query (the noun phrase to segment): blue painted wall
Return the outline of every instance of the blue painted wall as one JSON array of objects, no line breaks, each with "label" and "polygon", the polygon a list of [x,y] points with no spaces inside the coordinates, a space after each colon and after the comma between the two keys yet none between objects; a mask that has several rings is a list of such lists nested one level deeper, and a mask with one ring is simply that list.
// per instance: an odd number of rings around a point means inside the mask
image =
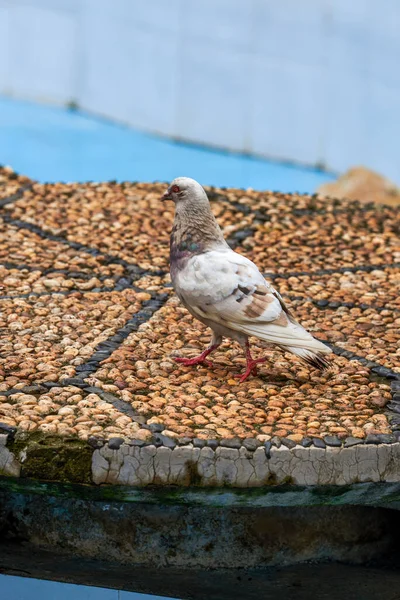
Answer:
[{"label": "blue painted wall", "polygon": [[0,575],[0,582],[1,598],[8,598],[14,600],[175,600],[170,598],[165,597],[106,589],[53,582],[19,577]]},{"label": "blue painted wall", "polygon": [[62,103],[73,100],[85,109],[129,124],[142,130],[227,148],[311,164],[323,163],[336,172],[358,163],[372,167],[400,182],[400,156],[398,151],[400,90],[400,2],[394,0],[197,0],[0,0],[0,92],[13,94],[19,97]]},{"label": "blue painted wall", "polygon": [[204,184],[273,190],[311,192],[321,183],[334,177],[330,174],[310,169],[204,149],[173,142],[79,113],[0,97],[0,164],[8,164],[18,171],[40,181],[100,181],[104,180],[171,181],[174,177],[182,175],[194,177]]}]

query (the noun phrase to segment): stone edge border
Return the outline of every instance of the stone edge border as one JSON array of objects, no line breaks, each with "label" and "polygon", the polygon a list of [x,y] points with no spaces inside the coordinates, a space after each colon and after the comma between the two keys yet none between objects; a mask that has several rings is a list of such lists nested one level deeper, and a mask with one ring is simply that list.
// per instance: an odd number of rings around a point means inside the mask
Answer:
[{"label": "stone edge border", "polygon": [[173,449],[151,445],[142,448],[124,444],[117,450],[113,450],[106,446],[94,451],[92,459],[92,479],[95,484],[127,485],[141,487],[152,485],[166,486],[170,485],[212,487],[232,487],[247,488],[286,484],[303,485],[346,485],[365,482],[400,482],[400,443],[393,444],[369,445],[365,444],[344,448],[331,447],[323,448],[296,446],[290,449],[284,446],[273,447],[268,451],[264,446],[252,451],[243,446],[239,448],[218,447],[214,450],[207,446],[196,448],[191,444]]},{"label": "stone edge border", "polygon": [[[324,448],[296,445],[290,448],[282,444],[278,447],[267,442],[257,446],[252,439],[253,445],[246,443],[238,447],[210,446],[197,447],[192,443],[171,448],[165,446],[145,445],[138,441],[122,444],[117,448],[112,448],[112,443],[96,449],[84,443],[86,456],[90,447],[87,476],[74,478],[73,470],[60,470],[60,480],[69,483],[89,483],[139,487],[158,486],[252,488],[290,484],[295,486],[336,485],[343,486],[358,483],[400,483],[400,442],[376,444],[357,443],[347,447],[328,446]],[[40,464],[40,453],[43,453],[42,461],[46,459],[51,447],[35,443],[31,444],[28,435],[14,443],[11,435],[3,433],[0,437],[0,475],[15,477],[35,477],[34,464]],[[73,462],[83,458],[83,447],[74,450]],[[43,472],[36,478],[46,480]],[[58,481],[58,476],[49,480]]]}]

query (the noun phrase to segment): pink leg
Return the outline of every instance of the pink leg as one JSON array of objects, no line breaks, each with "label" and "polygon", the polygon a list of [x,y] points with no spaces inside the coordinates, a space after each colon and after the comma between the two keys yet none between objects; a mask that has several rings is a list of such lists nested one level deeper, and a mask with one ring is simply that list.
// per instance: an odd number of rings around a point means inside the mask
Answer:
[{"label": "pink leg", "polygon": [[241,375],[234,375],[234,377],[239,378],[241,383],[245,381],[251,374],[255,376],[257,375],[257,364],[261,363],[266,362],[266,358],[253,359],[251,355],[249,342],[246,340],[246,368],[245,372]]},{"label": "pink leg", "polygon": [[212,344],[198,356],[190,359],[189,358],[175,357],[175,361],[184,365],[185,366],[191,366],[203,363],[204,364],[209,367],[212,367],[213,365],[211,361],[206,360],[206,357],[217,348],[221,344]]}]

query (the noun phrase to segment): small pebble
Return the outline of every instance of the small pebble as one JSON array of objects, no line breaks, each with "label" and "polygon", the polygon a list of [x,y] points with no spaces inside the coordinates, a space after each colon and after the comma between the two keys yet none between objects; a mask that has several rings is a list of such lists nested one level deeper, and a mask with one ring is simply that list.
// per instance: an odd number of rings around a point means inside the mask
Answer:
[{"label": "small pebble", "polygon": [[124,439],[119,437],[115,437],[117,438],[110,438],[108,442],[108,446],[109,448],[114,450],[118,450],[123,443],[124,443]]}]

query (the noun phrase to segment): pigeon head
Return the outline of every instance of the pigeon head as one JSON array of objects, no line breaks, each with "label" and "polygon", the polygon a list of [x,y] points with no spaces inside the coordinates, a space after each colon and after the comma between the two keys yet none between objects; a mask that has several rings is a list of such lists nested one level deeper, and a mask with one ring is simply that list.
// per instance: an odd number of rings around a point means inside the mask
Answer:
[{"label": "pigeon head", "polygon": [[208,198],[204,189],[198,182],[193,179],[186,177],[178,177],[172,181],[167,190],[161,198],[163,200],[171,200],[177,204],[187,203],[196,204],[200,204],[206,202],[208,205]]},{"label": "pigeon head", "polygon": [[207,194],[201,185],[193,179],[185,177],[180,177],[173,180],[161,200],[172,200],[175,204],[174,226],[172,230],[170,243],[171,251],[171,268],[174,269],[182,266],[189,257],[215,247],[228,246],[211,210]]}]

